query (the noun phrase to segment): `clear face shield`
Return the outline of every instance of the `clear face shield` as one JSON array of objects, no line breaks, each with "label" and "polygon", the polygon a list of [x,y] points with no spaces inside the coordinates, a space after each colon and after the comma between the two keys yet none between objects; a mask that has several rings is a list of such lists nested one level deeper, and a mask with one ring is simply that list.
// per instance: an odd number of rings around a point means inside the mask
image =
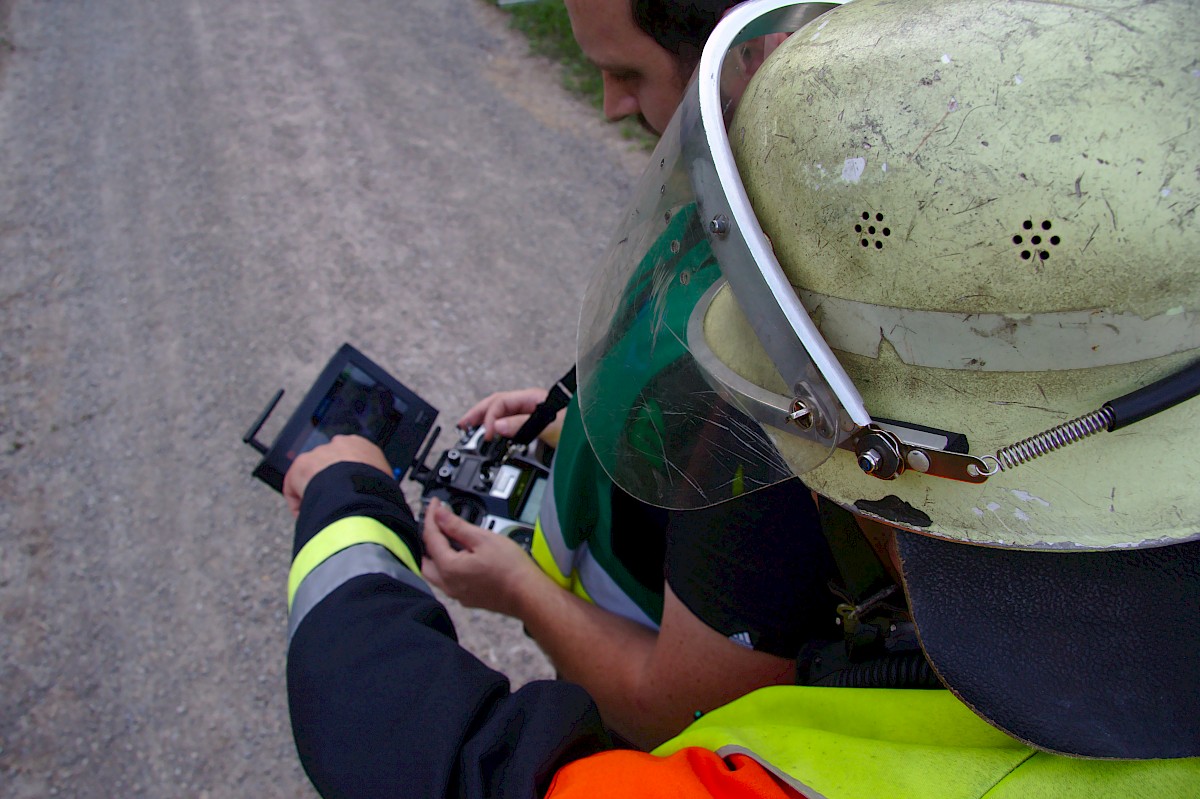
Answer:
[{"label": "clear face shield", "polygon": [[[705,507],[784,480],[803,467],[814,468],[830,456],[845,423],[866,424],[870,420],[857,393],[788,284],[754,216],[735,168],[726,127],[750,78],[778,35],[793,32],[836,5],[765,2],[734,10],[713,35],[683,101],[659,143],[602,264],[588,288],[581,317],[578,360],[579,403],[587,436],[598,459],[614,482],[635,497],[659,506],[680,509]],[[703,344],[703,308],[727,281],[795,396],[782,401],[732,374]],[[784,462],[762,426],[790,428],[807,443],[801,464]]]}]

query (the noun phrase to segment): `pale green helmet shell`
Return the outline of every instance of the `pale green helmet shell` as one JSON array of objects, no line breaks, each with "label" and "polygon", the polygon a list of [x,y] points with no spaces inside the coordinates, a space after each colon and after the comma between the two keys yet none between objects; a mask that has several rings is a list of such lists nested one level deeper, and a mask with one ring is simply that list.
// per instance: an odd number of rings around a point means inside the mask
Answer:
[{"label": "pale green helmet shell", "polygon": [[[858,0],[823,16],[788,39],[764,65],[743,99],[730,133],[743,183],[783,268],[876,418],[894,419],[967,434],[972,455],[985,455],[1085,414],[1200,357],[1200,225],[1200,24],[1189,2],[1092,3],[1088,7],[1025,3]],[[938,537],[1025,548],[1153,546],[1200,537],[1200,398],[1113,433],[1102,433],[973,485],[908,472],[889,482],[864,475],[845,450],[802,477],[815,491],[861,513]],[[708,344],[728,365],[761,385],[786,392],[726,291],[705,318]],[[788,457],[789,436],[778,434],[779,449]]]}]

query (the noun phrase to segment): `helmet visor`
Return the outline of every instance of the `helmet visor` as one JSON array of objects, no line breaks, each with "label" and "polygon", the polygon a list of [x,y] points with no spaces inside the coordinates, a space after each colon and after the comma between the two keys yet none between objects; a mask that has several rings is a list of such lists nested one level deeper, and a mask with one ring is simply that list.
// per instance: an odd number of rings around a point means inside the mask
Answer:
[{"label": "helmet visor", "polygon": [[[832,5],[765,2],[734,10],[715,32],[684,99],[663,136],[584,299],[578,345],[578,398],[586,434],[599,462],[617,485],[640,500],[675,510],[705,507],[780,481],[826,460],[838,442],[843,418],[869,421],[858,395],[788,285],[749,207],[732,161],[726,126],[748,81],[778,32],[796,30]],[[727,390],[738,379],[712,356],[703,340],[703,311],[711,297],[727,280],[792,395],[784,403],[764,392],[761,403],[750,386]],[[806,456],[785,462],[761,425],[790,426],[806,443]]]}]

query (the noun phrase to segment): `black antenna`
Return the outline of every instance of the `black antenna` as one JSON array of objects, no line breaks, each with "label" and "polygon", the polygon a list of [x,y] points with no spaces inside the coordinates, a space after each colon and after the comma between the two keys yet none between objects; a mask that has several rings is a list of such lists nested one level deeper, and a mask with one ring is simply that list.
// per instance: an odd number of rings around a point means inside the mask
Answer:
[{"label": "black antenna", "polygon": [[261,428],[276,406],[285,393],[284,389],[280,389],[275,395],[259,418],[254,422],[243,438],[243,443],[249,444],[261,454],[266,455],[268,451],[267,447],[258,441],[256,437]]},{"label": "black antenna", "polygon": [[410,478],[424,485],[427,476],[430,470],[425,465],[425,461],[429,453],[440,434],[441,427],[437,426],[426,441],[424,448],[413,462]]}]

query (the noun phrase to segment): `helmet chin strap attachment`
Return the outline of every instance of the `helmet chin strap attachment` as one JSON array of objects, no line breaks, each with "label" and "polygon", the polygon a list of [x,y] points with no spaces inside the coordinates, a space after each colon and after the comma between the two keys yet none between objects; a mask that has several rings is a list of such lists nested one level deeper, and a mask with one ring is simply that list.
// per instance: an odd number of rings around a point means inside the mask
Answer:
[{"label": "helmet chin strap attachment", "polygon": [[994,457],[989,456],[990,475],[1016,466],[1074,443],[1103,430],[1113,432],[1189,400],[1200,394],[1200,359],[1178,371],[1121,397],[1106,402],[1101,408],[998,451]]},{"label": "helmet chin strap attachment", "polygon": [[839,443],[840,448],[854,453],[860,469],[866,474],[885,480],[894,479],[907,470],[972,483],[983,483],[990,474],[983,460],[962,452],[956,452],[946,448],[946,442],[954,435],[906,426],[902,423],[893,423],[876,420],[870,425],[859,429]]},{"label": "helmet chin strap attachment", "polygon": [[1200,361],[1196,361],[1181,370],[1145,387],[1105,403],[1101,408],[999,450],[996,454],[978,458],[963,452],[950,451],[938,439],[940,432],[914,428],[901,422],[886,422],[876,419],[870,425],[858,429],[838,443],[839,448],[854,453],[863,473],[885,480],[894,479],[907,470],[972,483],[981,483],[991,476],[1080,441],[1102,431],[1113,432],[1200,395]]}]

